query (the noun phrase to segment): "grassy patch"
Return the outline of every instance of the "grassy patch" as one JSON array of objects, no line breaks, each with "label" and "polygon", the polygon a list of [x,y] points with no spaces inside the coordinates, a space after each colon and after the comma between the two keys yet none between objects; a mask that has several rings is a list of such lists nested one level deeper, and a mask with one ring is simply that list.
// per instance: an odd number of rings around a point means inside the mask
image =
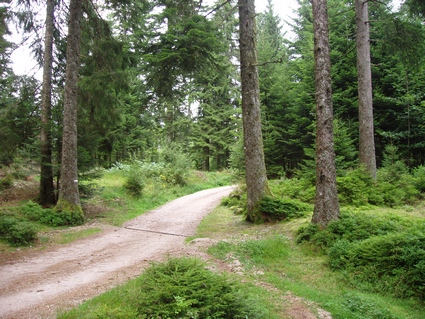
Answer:
[{"label": "grassy patch", "polygon": [[[349,282],[345,273],[332,271],[328,265],[328,260],[326,255],[312,245],[299,245],[289,238],[295,238],[295,232],[302,225],[309,224],[309,217],[272,225],[256,225],[249,228],[241,220],[242,216],[234,216],[231,211],[220,207],[201,222],[200,229],[200,235],[223,240],[216,245],[211,247],[207,250],[216,257],[228,263],[233,263],[235,258],[240,262],[244,270],[244,280],[254,283],[264,282],[279,290],[279,295],[284,296],[290,291],[297,296],[330,312],[333,319],[373,319],[377,318],[400,319],[417,319],[425,317],[424,304],[419,300],[398,298],[384,295],[379,292],[369,292]],[[383,231],[394,226],[394,220],[400,221],[402,227],[410,225],[412,221],[417,220],[418,213],[414,213],[412,219],[408,218],[409,214],[401,209],[393,210],[387,208],[386,213],[380,209],[369,211],[369,220],[363,221],[377,220],[380,227],[377,232]],[[286,301],[286,308],[282,310],[283,316],[290,316],[286,312],[290,306],[290,301]],[[359,229],[358,236],[363,236],[365,230]],[[216,237],[213,231],[207,230],[219,229]],[[265,294],[273,294],[270,290]],[[258,275],[260,269],[262,275]],[[227,233],[229,237],[223,235]]]},{"label": "grassy patch", "polygon": [[59,238],[56,243],[63,244],[67,244],[77,240],[92,236],[93,235],[102,231],[100,228],[88,228],[90,229],[85,229],[77,231],[75,231],[67,233],[60,234]]}]

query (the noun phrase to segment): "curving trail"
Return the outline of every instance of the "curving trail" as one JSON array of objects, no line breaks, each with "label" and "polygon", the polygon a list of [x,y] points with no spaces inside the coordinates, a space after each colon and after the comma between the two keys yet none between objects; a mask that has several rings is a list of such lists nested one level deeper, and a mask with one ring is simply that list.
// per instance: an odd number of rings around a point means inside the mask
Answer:
[{"label": "curving trail", "polygon": [[74,306],[140,274],[151,261],[158,261],[168,254],[181,254],[185,249],[185,238],[194,234],[202,218],[218,205],[222,197],[228,195],[232,189],[231,185],[203,191],[177,199],[132,220],[120,227],[111,227],[100,234],[65,245],[57,246],[46,251],[39,252],[30,257],[13,263],[0,266],[0,318],[6,319],[45,318],[54,318],[56,311]]}]

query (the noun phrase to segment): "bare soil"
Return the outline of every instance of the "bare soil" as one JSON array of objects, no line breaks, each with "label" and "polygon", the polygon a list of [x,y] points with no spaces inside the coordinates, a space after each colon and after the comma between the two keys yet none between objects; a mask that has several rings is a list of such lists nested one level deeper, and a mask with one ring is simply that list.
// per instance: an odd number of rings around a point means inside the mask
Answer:
[{"label": "bare soil", "polygon": [[[83,227],[103,228],[101,233],[64,245],[53,245],[42,251],[28,250],[14,255],[10,259],[3,253],[0,263],[0,319],[55,318],[58,312],[71,308],[137,276],[152,262],[160,261],[169,256],[194,256],[208,260],[212,258],[204,252],[204,248],[216,241],[210,239],[198,238],[190,244],[185,243],[186,238],[194,235],[201,220],[214,208],[219,204],[221,198],[231,193],[232,187],[220,187],[182,197],[128,222],[121,227],[116,227],[94,223]],[[311,318],[332,319],[329,314],[288,292],[281,300],[286,309],[283,318]],[[238,262],[228,263],[213,260],[213,267],[243,275]],[[273,290],[273,286],[265,288]]]}]

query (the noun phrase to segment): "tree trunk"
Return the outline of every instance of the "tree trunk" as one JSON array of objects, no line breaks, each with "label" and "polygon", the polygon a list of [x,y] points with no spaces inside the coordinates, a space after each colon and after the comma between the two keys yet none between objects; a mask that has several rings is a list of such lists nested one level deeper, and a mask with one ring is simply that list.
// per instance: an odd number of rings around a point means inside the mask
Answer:
[{"label": "tree trunk", "polygon": [[54,11],[54,4],[53,0],[47,0],[46,7],[46,22],[45,43],[43,71],[42,98],[41,115],[41,130],[40,134],[41,144],[41,161],[40,184],[40,191],[39,195],[40,199],[40,204],[45,205],[56,204],[56,199],[54,191],[53,171],[52,162],[52,150],[51,127],[51,103],[52,81],[53,45]]},{"label": "tree trunk", "polygon": [[248,203],[247,220],[253,222],[258,222],[262,220],[262,216],[259,214],[258,207],[259,203],[263,196],[270,193],[267,180],[264,156],[261,123],[260,101],[259,94],[259,83],[257,65],[255,14],[254,0],[238,0],[239,12],[240,52],[242,96],[242,109],[244,140],[247,191]]},{"label": "tree trunk", "polygon": [[64,107],[62,153],[61,168],[60,194],[58,203],[56,209],[60,211],[66,210],[72,213],[82,214],[78,185],[77,152],[77,109],[78,87],[79,62],[81,29],[82,9],[82,0],[70,0],[70,13],[68,29],[66,65]]},{"label": "tree trunk", "polygon": [[327,5],[327,0],[313,0],[314,40],[315,71],[316,93],[316,115],[317,119],[316,146],[316,192],[314,212],[312,222],[320,225],[324,229],[330,221],[339,218],[340,211],[337,193],[335,159],[333,129],[333,116],[332,91],[329,40]]},{"label": "tree trunk", "polygon": [[364,0],[355,0],[356,18],[356,35],[357,57],[359,112],[359,163],[364,166],[374,180],[376,179],[376,162],[375,153],[374,130],[372,91],[372,80],[371,69],[370,46],[368,12],[368,3]]},{"label": "tree trunk", "polygon": [[[202,170],[205,171],[209,172],[210,170],[210,150],[209,146],[204,146],[203,149],[203,157]],[[205,141],[204,142],[209,145],[210,142],[209,139],[205,139]]]}]

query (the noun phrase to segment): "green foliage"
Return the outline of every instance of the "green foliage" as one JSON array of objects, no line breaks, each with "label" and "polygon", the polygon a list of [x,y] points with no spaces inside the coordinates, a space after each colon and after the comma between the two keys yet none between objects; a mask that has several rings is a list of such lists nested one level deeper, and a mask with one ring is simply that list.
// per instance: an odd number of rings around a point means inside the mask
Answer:
[{"label": "green foliage", "polygon": [[19,221],[17,222],[13,222],[9,224],[6,236],[7,241],[11,244],[16,246],[27,245],[31,244],[37,237],[37,230],[35,226],[31,223],[23,221],[23,222]]},{"label": "green foliage", "polygon": [[58,226],[74,226],[83,224],[85,219],[81,206],[75,205],[66,201],[60,198],[56,205],[52,210],[52,214],[48,214],[46,217],[47,222],[53,225]]},{"label": "green foliage", "polygon": [[339,240],[343,239],[350,242],[368,239],[369,237],[383,235],[393,232],[400,231],[404,231],[406,228],[411,227],[411,223],[407,220],[401,218],[396,215],[371,215],[367,213],[342,211],[339,220],[331,221],[326,229],[321,231],[313,224],[302,227],[297,231],[297,242],[303,242],[308,241],[325,250],[330,248]]},{"label": "green foliage", "polygon": [[357,206],[367,205],[369,202],[369,197],[376,202],[376,196],[374,196],[374,190],[372,187],[372,180],[369,174],[368,174],[362,169],[353,169],[345,171],[343,176],[337,176],[338,197],[340,204],[345,204]]},{"label": "green foliage", "polygon": [[256,313],[252,302],[242,292],[237,284],[224,275],[216,274],[205,268],[205,264],[196,259],[190,258],[180,258],[178,259],[170,259],[163,263],[151,265],[140,278],[140,291],[138,302],[139,318],[209,318],[213,319],[238,318],[261,318],[261,314]]},{"label": "green foliage", "polygon": [[187,179],[193,167],[192,166],[192,162],[189,156],[183,152],[183,150],[176,145],[171,145],[163,149],[160,154],[160,159],[164,166],[161,178],[170,184],[183,186],[187,184]]},{"label": "green foliage", "polygon": [[124,188],[133,196],[137,197],[142,195],[142,193],[144,186],[143,180],[137,175],[131,175],[126,178],[126,180],[124,184]]},{"label": "green foliage", "polygon": [[30,201],[24,205],[19,207],[20,212],[25,216],[25,218],[31,221],[35,221],[40,222],[44,224],[56,227],[57,226],[74,225],[78,225],[82,223],[81,217],[79,214],[60,211],[54,210],[56,209],[43,208],[36,203]]},{"label": "green foliage", "polygon": [[247,196],[246,185],[239,185],[238,187],[234,189],[228,197],[224,197],[221,202],[221,204],[228,207],[236,214],[246,214],[247,208]]},{"label": "green foliage", "polygon": [[283,199],[275,197],[269,196],[265,196],[260,200],[259,210],[264,220],[269,222],[287,220],[294,218],[299,218],[305,216],[307,212],[311,211],[311,206],[296,200],[288,199]]},{"label": "green foliage", "polygon": [[19,220],[12,216],[11,216],[4,214],[0,214],[0,236],[2,236],[6,237],[11,227],[19,222]]},{"label": "green foliage", "polygon": [[316,225],[311,224],[301,228],[297,232],[297,243],[308,242],[328,253],[329,265],[332,269],[342,271],[347,274],[346,278],[353,284],[369,291],[382,292],[404,298],[411,297],[423,299],[425,295],[425,262],[425,223],[421,221],[415,222],[407,218],[403,218],[396,215],[383,215],[362,213],[342,212],[340,220],[332,221],[325,230],[319,230]]},{"label": "green foliage", "polygon": [[413,170],[413,183],[415,187],[418,191],[422,193],[425,192],[425,166],[421,165]]},{"label": "green foliage", "polygon": [[272,190],[273,194],[277,196],[286,197],[299,200],[305,203],[313,203],[315,196],[315,188],[314,181],[312,182],[309,178],[299,177],[295,177],[290,179],[283,179],[274,181],[270,181],[270,186]]},{"label": "green foliage", "polygon": [[334,269],[342,269],[348,272],[351,280],[358,282],[364,288],[373,291],[379,291],[392,294],[401,298],[416,297],[423,300],[425,296],[425,226],[424,223],[420,229],[416,230],[410,229],[406,232],[394,233],[382,236],[377,236],[369,238],[363,241],[351,242],[344,240],[336,242],[334,246],[329,250],[329,256],[330,266]]},{"label": "green foliage", "polygon": [[344,302],[343,300],[342,306],[346,309],[350,311],[350,318],[355,319],[402,319],[394,315],[389,311],[376,303],[365,298],[358,294],[352,293],[345,293],[343,296]]},{"label": "green foliage", "polygon": [[14,180],[12,175],[10,173],[3,178],[0,179],[0,191],[10,188],[13,186],[13,180]]}]

